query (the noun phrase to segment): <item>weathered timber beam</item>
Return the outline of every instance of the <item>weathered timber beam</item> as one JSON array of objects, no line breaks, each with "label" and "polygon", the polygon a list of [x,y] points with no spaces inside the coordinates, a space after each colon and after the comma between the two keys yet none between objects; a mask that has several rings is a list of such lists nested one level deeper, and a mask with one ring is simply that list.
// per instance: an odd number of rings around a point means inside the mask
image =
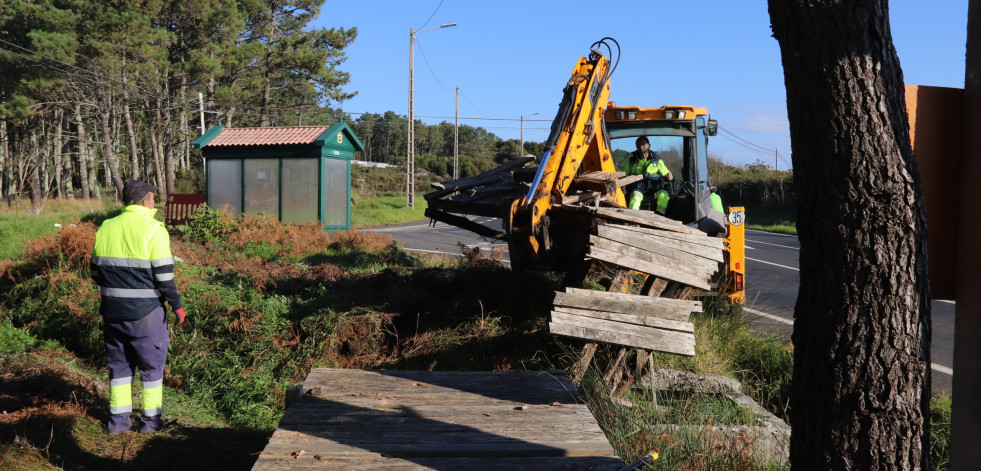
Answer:
[{"label": "weathered timber beam", "polygon": [[[535,159],[531,157],[522,157],[505,163],[493,169],[474,176],[452,181],[440,183],[432,183],[432,186],[437,189],[451,192],[484,184],[487,181],[494,181],[501,180],[501,175],[514,169],[522,167],[529,162]],[[507,175],[507,180],[513,180],[513,176]]]},{"label": "weathered timber beam", "polygon": [[643,175],[633,175],[618,179],[615,186],[619,188],[639,181],[643,179]]},{"label": "weathered timber beam", "polygon": [[674,306],[659,306],[641,302],[652,298],[644,296],[630,295],[633,299],[592,298],[568,293],[556,292],[553,303],[557,307],[564,307],[585,309],[630,315],[640,317],[646,317],[677,322],[688,322],[692,311]]},{"label": "weathered timber beam", "polygon": [[622,293],[602,291],[580,288],[566,287],[566,293],[581,298],[587,298],[608,299],[641,304],[648,305],[667,307],[688,312],[702,312],[702,303],[698,301],[668,298],[640,296],[636,295]]},{"label": "weathered timber beam", "polygon": [[506,233],[502,231],[497,231],[472,221],[465,217],[450,214],[444,211],[428,207],[425,211],[424,215],[432,219],[451,225],[462,228],[486,237],[502,240],[506,240]]},{"label": "weathered timber beam", "polygon": [[683,241],[712,248],[722,249],[724,245],[722,238],[708,236],[707,234],[700,232],[693,234],[688,234],[645,227],[632,226],[616,224],[605,224],[620,229],[638,232],[660,238],[664,238]]},{"label": "weathered timber beam", "polygon": [[643,248],[660,253],[667,254],[679,252],[695,255],[714,262],[722,262],[724,258],[722,247],[715,248],[667,237],[662,237],[654,232],[664,233],[669,231],[650,231],[653,233],[643,233],[626,229],[621,226],[607,224],[597,226],[597,235],[606,238],[615,240],[636,247]]},{"label": "weathered timber beam", "polygon": [[592,258],[635,270],[670,280],[677,281],[681,283],[705,290],[710,290],[710,286],[708,282],[705,278],[674,270],[651,262],[640,260],[611,251],[600,248],[595,246],[591,246],[587,255]]},{"label": "weathered timber beam", "polygon": [[695,356],[695,335],[649,328],[639,333],[625,333],[618,330],[613,326],[575,319],[563,317],[559,315],[560,320],[556,321],[553,314],[553,321],[549,323],[550,332],[554,334],[586,339],[621,345],[689,356]]},{"label": "weathered timber beam", "polygon": [[657,264],[677,271],[686,273],[703,278],[707,281],[718,268],[718,263],[693,255],[678,251],[674,251],[667,255],[652,251],[645,248],[640,248],[602,237],[591,235],[588,241],[594,246],[641,260]]},{"label": "weathered timber beam", "polygon": [[596,210],[596,215],[604,218],[634,223],[665,230],[689,234],[703,235],[704,233],[696,229],[685,226],[681,222],[670,219],[650,211],[640,210],[634,210],[622,208],[600,208]]},{"label": "weathered timber beam", "polygon": [[619,322],[626,324],[631,324],[689,333],[694,332],[694,327],[692,322],[688,322],[664,319],[655,315],[642,315],[611,312],[600,310],[578,308],[559,305],[555,305],[553,309],[558,312]]}]

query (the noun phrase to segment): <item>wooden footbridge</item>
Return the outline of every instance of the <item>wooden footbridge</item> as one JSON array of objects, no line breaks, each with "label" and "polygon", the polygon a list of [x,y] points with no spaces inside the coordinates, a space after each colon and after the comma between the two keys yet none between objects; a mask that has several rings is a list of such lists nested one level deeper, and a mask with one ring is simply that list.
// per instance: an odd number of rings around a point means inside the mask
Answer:
[{"label": "wooden footbridge", "polygon": [[561,372],[455,372],[346,370],[321,368],[312,370],[302,386],[299,397],[289,405],[276,431],[257,460],[253,470],[309,469],[378,470],[408,470],[425,469],[448,470],[504,469],[525,470],[618,470],[625,464],[616,456],[606,437],[568,378]]}]

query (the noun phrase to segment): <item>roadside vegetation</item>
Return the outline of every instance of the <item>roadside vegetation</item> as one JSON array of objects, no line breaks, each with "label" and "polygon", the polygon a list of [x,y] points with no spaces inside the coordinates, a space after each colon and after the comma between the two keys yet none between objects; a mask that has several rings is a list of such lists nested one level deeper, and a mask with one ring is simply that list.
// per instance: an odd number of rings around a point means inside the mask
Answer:
[{"label": "roadside vegetation", "polygon": [[[322,232],[318,226],[284,226],[259,214],[236,219],[205,209],[172,242],[174,254],[181,258],[176,275],[189,317],[183,326],[172,326],[172,346],[165,383],[166,428],[161,434],[110,436],[104,432],[107,394],[97,288],[88,276],[88,260],[97,224],[119,211],[112,201],[49,205],[40,215],[0,211],[5,238],[19,241],[0,261],[0,410],[0,469],[126,469],[137,466],[155,469],[247,469],[261,451],[283,412],[286,387],[301,382],[312,367],[509,371],[564,368],[575,362],[583,343],[550,335],[546,329],[552,291],[560,287],[559,277],[540,273],[514,273],[492,255],[472,251],[460,259],[409,255],[390,238],[370,232]],[[686,429],[675,433],[651,432],[656,424],[733,425],[752,423],[751,414],[726,400],[666,396],[638,390],[625,396],[633,406],[611,398],[598,370],[587,373],[580,388],[620,456],[628,463],[654,450],[662,456],[650,469],[706,469],[761,470],[786,469],[759,454],[750,435],[729,443]],[[693,359],[653,354],[651,366],[733,377],[742,382],[744,391],[776,415],[787,418],[792,347],[775,337],[758,337],[749,332],[737,312],[713,308],[707,301],[705,313],[694,316],[698,353]],[[939,469],[945,469],[951,400],[942,396],[933,400],[933,453]],[[372,225],[371,211],[404,213],[403,196],[376,194],[355,203],[355,225]],[[586,284],[599,288],[608,274],[596,268]]]},{"label": "roadside vegetation", "polygon": [[725,205],[744,206],[747,214],[747,226],[752,229],[796,235],[796,198],[793,191],[793,172],[774,170],[759,160],[742,168],[729,165],[715,159],[709,158],[709,173]]}]

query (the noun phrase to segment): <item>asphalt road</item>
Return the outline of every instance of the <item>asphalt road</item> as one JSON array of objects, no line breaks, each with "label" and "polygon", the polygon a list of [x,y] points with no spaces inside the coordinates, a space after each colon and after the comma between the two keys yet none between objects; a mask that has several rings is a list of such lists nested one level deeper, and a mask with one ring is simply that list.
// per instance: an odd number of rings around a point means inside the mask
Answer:
[{"label": "asphalt road", "polygon": [[[744,310],[746,317],[755,332],[776,333],[789,340],[793,322],[793,314],[799,283],[799,271],[798,264],[800,247],[797,237],[758,231],[748,230],[746,240],[747,301]],[[933,392],[951,393],[955,303],[949,301],[933,300],[931,304],[932,320],[931,353],[933,376]]]},{"label": "asphalt road", "polygon": [[[758,333],[773,333],[789,341],[792,330],[794,309],[799,283],[799,245],[797,237],[758,231],[748,230],[746,245],[747,300],[743,310],[751,328]],[[495,250],[500,251],[505,260],[509,260],[506,242],[479,236],[467,230],[439,223],[430,228],[428,221],[417,221],[400,225],[371,228],[376,232],[389,234],[402,243],[407,250],[455,257],[459,256],[462,247],[477,248],[488,254]],[[933,391],[951,393],[954,324],[954,303],[935,299],[932,303],[932,347]],[[475,221],[495,229],[501,229],[501,220],[493,218],[476,218]]]}]

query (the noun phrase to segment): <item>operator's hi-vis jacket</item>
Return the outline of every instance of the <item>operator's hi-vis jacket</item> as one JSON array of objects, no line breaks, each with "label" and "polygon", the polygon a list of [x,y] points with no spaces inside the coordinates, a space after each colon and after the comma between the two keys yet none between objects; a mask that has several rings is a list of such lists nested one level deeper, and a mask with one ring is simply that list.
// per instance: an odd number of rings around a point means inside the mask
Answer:
[{"label": "operator's hi-vis jacket", "polygon": [[102,298],[100,314],[109,319],[139,320],[166,301],[173,310],[183,307],[174,282],[174,262],[170,249],[169,236],[163,223],[153,218],[156,210],[137,205],[124,206],[121,215],[105,221],[97,231],[90,268],[92,277],[100,287]]}]

